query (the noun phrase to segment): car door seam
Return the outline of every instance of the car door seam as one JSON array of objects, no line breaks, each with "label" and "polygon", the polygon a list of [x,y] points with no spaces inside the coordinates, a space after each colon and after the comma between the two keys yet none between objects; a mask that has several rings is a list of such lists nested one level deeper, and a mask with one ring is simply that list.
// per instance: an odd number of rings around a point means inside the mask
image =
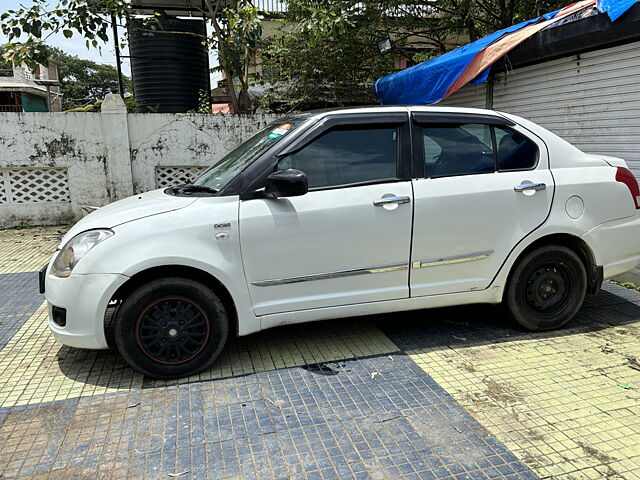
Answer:
[{"label": "car door seam", "polygon": [[[412,178],[411,182],[411,194],[413,199],[411,207],[412,209],[411,218],[410,241],[408,263],[411,264],[413,256],[414,230],[415,207],[416,199],[414,188],[414,181]],[[408,291],[408,298],[412,298],[411,283],[411,278],[412,274],[411,269],[408,269],[407,281]],[[413,150],[412,152],[412,164],[413,162]],[[413,143],[412,145],[412,151],[413,149]]]}]

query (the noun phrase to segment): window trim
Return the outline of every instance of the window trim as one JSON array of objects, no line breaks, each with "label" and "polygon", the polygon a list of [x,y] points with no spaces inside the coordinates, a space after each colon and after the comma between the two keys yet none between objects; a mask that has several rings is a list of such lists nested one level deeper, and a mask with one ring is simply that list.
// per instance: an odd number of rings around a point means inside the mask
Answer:
[{"label": "window trim", "polygon": [[505,117],[494,115],[478,113],[457,113],[435,112],[424,112],[414,111],[411,115],[414,122],[421,126],[427,124],[479,124],[490,125],[515,126],[516,123]]},{"label": "window trim", "polygon": [[372,115],[352,114],[325,117],[313,126],[303,135],[293,141],[276,154],[276,157],[282,157],[290,155],[301,150],[321,136],[330,130],[336,127],[354,127],[361,126],[363,127],[377,125],[392,125],[399,126],[408,122],[408,114],[401,112]]},{"label": "window trim", "polygon": [[351,188],[381,184],[385,184],[396,183],[402,182],[409,181],[409,179],[402,179],[395,177],[397,178],[392,178],[380,179],[358,182],[354,183],[337,185],[333,186],[309,188],[308,193],[331,190],[337,190],[347,188]]}]

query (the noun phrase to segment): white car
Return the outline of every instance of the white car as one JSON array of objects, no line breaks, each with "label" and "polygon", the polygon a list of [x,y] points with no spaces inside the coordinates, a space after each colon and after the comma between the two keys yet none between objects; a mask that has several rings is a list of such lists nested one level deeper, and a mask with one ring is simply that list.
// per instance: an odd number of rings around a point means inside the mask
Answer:
[{"label": "white car", "polygon": [[41,271],[41,284],[49,304],[49,325],[58,341],[74,347],[102,349],[108,346],[104,320],[108,305],[117,305],[113,337],[118,350],[132,367],[149,376],[164,378],[190,375],[210,365],[221,352],[229,335],[246,335],[275,326],[334,318],[476,303],[503,303],[512,319],[528,330],[547,330],[565,325],[578,312],[587,293],[596,294],[603,280],[633,270],[640,261],[640,193],[637,181],[622,159],[586,154],[548,131],[522,118],[494,111],[440,107],[376,107],[305,113],[287,117],[263,130],[211,167],[193,184],[152,191],[110,204],[81,219],[66,235],[48,268]]}]

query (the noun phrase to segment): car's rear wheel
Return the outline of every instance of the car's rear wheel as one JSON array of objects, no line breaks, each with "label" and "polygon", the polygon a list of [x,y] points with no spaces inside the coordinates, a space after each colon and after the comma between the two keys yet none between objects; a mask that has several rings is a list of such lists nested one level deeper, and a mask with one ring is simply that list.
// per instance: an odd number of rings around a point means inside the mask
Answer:
[{"label": "car's rear wheel", "polygon": [[578,312],[584,301],[587,285],[587,276],[585,266],[576,253],[566,247],[558,245],[551,245],[538,248],[525,255],[518,263],[512,273],[505,294],[505,301],[508,313],[513,320],[526,329],[534,331],[550,330],[561,327],[570,321]]},{"label": "car's rear wheel", "polygon": [[226,342],[228,334],[228,320],[224,304],[212,290],[199,282],[183,278],[176,277],[153,280],[133,291],[122,303],[118,309],[114,332],[116,345],[120,353],[130,366],[145,375],[156,378],[175,378],[194,374],[209,366],[219,355]]}]

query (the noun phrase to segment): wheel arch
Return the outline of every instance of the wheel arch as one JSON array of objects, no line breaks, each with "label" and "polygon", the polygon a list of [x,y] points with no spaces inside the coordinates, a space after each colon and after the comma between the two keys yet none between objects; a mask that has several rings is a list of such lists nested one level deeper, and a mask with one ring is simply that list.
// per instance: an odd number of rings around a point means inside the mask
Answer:
[{"label": "wheel arch", "polygon": [[[152,279],[167,277],[180,277],[195,280],[209,287],[219,295],[226,309],[229,320],[229,331],[236,336],[238,335],[239,327],[237,307],[229,290],[222,282],[210,273],[195,267],[183,265],[162,265],[148,268],[140,271],[131,276],[124,284],[120,286],[112,296],[110,302],[120,302],[124,299],[137,288]],[[105,314],[105,330],[109,329],[108,321],[110,321]]]},{"label": "wheel arch", "polygon": [[[595,256],[590,246],[581,238],[572,234],[566,233],[552,233],[536,239],[524,248],[518,255],[511,265],[506,281],[505,286],[509,284],[514,270],[521,260],[530,252],[541,247],[551,245],[560,245],[568,248],[578,255],[585,267],[587,275],[587,293],[593,295],[597,293],[602,283],[603,274],[601,266],[598,266]],[[505,287],[504,292],[507,292]]]}]

